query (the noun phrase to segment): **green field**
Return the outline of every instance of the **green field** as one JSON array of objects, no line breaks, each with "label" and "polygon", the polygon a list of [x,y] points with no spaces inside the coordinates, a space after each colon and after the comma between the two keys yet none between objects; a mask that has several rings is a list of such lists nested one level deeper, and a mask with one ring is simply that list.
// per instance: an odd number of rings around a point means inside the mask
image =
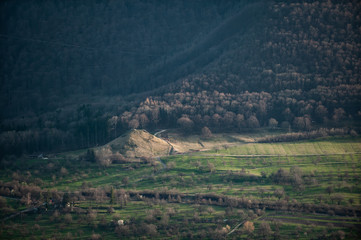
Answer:
[{"label": "green field", "polygon": [[350,139],[338,138],[333,139],[317,140],[299,142],[285,143],[250,143],[235,147],[220,150],[216,150],[208,152],[223,155],[319,155],[342,154],[346,154],[361,153],[361,138]]},{"label": "green field", "polygon": [[[164,157],[149,164],[137,163],[113,164],[108,167],[101,167],[97,164],[77,159],[84,151],[65,153],[52,156],[48,159],[33,159],[21,158],[3,163],[1,172],[1,195],[11,197],[2,199],[2,226],[0,232],[1,239],[43,238],[68,239],[115,239],[119,238],[136,239],[142,237],[146,239],[248,239],[316,239],[359,239],[361,224],[361,138],[332,138],[326,139],[289,143],[251,143],[225,149]],[[47,211],[27,212],[8,219],[5,218],[19,211],[48,201]],[[55,206],[56,199],[63,203],[65,207]],[[121,226],[115,224],[120,219],[127,223]],[[249,222],[254,228],[247,228]]]}]

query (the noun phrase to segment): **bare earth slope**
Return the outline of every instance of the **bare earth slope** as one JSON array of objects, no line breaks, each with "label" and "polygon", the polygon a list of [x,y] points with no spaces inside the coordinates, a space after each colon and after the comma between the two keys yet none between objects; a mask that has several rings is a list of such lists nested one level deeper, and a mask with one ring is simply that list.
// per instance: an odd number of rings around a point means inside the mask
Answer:
[{"label": "bare earth slope", "polygon": [[129,158],[152,157],[169,155],[173,147],[164,140],[157,137],[151,134],[145,130],[140,130],[134,129],[105,145],[104,147],[110,147],[113,153],[119,152],[124,156]]}]

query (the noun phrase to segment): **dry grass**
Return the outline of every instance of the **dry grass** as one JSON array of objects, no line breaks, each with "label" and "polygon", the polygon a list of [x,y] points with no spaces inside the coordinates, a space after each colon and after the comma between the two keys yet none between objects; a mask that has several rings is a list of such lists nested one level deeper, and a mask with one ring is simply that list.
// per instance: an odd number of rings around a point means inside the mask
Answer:
[{"label": "dry grass", "polygon": [[144,130],[138,130],[134,129],[105,145],[100,148],[105,148],[109,147],[113,153],[119,153],[126,157],[131,158],[149,157],[164,156],[169,154],[171,150],[172,146],[166,141],[155,136]]}]

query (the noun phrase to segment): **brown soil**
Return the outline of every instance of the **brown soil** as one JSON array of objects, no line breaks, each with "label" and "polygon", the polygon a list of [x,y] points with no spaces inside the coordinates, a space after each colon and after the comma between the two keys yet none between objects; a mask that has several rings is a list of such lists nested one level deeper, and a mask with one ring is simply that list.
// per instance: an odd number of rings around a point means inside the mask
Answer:
[{"label": "brown soil", "polygon": [[134,129],[105,145],[104,147],[110,147],[113,153],[119,153],[126,157],[131,158],[150,157],[163,156],[167,155],[171,152],[172,146],[166,141],[157,137],[156,137],[145,130],[140,130]]}]

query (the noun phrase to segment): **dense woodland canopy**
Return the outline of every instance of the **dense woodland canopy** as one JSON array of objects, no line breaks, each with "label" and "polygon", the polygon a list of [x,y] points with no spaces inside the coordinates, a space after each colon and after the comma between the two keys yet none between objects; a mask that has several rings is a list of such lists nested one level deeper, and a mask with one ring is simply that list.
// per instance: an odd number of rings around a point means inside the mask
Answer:
[{"label": "dense woodland canopy", "polygon": [[0,69],[1,127],[0,144],[2,153],[24,153],[59,150],[92,146],[104,143],[131,128],[182,128],[185,132],[198,131],[205,127],[213,131],[248,131],[259,127],[284,128],[305,131],[321,127],[351,127],[356,129],[361,119],[361,18],[361,4],[357,1],[171,1],[1,1],[0,6]]}]

